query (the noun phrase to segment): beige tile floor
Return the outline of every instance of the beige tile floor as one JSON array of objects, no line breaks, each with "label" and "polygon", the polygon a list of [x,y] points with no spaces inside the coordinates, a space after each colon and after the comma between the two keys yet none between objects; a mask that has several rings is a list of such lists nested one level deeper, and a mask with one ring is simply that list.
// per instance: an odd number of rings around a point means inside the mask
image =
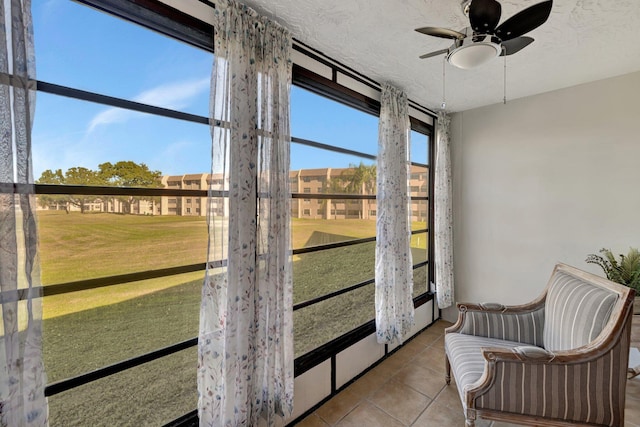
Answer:
[{"label": "beige tile floor", "polygon": [[[454,384],[447,386],[444,381],[444,330],[450,323],[438,321],[391,356],[356,381],[296,425],[303,427],[407,427],[461,427],[465,425],[461,404]],[[640,377],[628,381],[625,427],[640,427]],[[632,337],[632,346],[640,347],[640,316],[634,316],[634,333]],[[479,427],[507,427],[515,424],[479,420],[475,423]]]}]

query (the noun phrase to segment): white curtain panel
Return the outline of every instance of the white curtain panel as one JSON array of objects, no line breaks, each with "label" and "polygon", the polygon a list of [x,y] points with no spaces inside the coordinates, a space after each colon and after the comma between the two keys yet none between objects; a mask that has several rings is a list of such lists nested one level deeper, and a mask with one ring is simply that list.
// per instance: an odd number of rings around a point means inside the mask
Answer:
[{"label": "white curtain panel", "polygon": [[35,107],[35,63],[30,0],[0,0],[3,21],[0,30],[0,278],[2,323],[0,334],[0,426],[48,426],[48,410],[44,391],[46,380],[42,358],[42,322],[40,270],[37,250],[38,242],[35,213],[36,209],[33,181],[31,149],[31,132]]},{"label": "white curtain panel", "polygon": [[[291,61],[291,36],[286,30],[246,7],[230,0],[220,0],[215,3],[215,43],[211,98],[212,144],[212,179],[208,204],[209,248],[208,258],[209,264],[203,288],[199,330],[198,409],[201,426],[253,426],[261,424],[273,425],[278,416],[290,415],[293,408],[293,343],[289,173]],[[229,260],[221,266],[215,261]]]},{"label": "white curtain panel", "polygon": [[412,256],[410,246],[411,235],[409,179],[410,169],[410,126],[407,97],[404,92],[387,84],[383,84],[379,128],[377,172],[377,228],[375,274],[376,335],[379,343],[390,343],[395,340],[400,343],[413,325],[414,320]]},{"label": "white curtain panel", "polygon": [[437,122],[436,154],[435,165],[435,271],[437,301],[439,308],[445,308],[451,306],[454,302],[453,244],[452,184],[452,179],[450,149],[450,118],[445,112],[439,112]]}]

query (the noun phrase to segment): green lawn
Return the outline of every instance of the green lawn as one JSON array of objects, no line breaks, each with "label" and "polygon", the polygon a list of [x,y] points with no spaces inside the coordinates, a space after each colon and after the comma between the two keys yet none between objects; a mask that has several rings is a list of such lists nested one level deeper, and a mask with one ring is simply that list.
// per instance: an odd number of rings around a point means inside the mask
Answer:
[{"label": "green lawn", "polygon": [[206,255],[207,240],[206,223],[204,217],[150,216],[125,215],[102,213],[92,213],[82,214],[75,212],[67,214],[63,211],[44,211],[39,213],[41,259],[43,283],[48,284],[73,281],[96,277],[106,276],[204,262]]},{"label": "green lawn", "polygon": [[[44,301],[44,355],[49,383],[76,375],[197,336],[202,272],[46,297]],[[206,226],[204,218],[192,217],[145,216],[39,212],[40,248],[43,283],[48,284],[203,262],[206,254]],[[195,408],[195,348],[49,398],[52,425],[159,425]],[[294,257],[294,301],[299,302],[373,278],[375,243],[368,243]],[[374,285],[364,288],[298,311],[294,315],[296,355],[300,355],[374,317]],[[293,222],[293,241],[295,247],[305,246],[318,239],[331,241],[373,236],[375,232],[375,220],[297,220]],[[426,235],[417,235],[412,240],[415,260],[424,259]],[[416,272],[416,282],[426,281],[424,268]],[[96,393],[104,397],[98,403],[90,396]],[[422,228],[425,224],[415,224],[413,228]]]},{"label": "green lawn", "polygon": [[[362,238],[375,236],[376,232],[376,224],[375,220],[336,219],[328,220],[323,220],[294,218],[292,221],[292,243],[294,248],[300,248],[312,245],[313,235],[319,231],[329,234],[351,238]],[[337,239],[338,241],[347,239]]]}]

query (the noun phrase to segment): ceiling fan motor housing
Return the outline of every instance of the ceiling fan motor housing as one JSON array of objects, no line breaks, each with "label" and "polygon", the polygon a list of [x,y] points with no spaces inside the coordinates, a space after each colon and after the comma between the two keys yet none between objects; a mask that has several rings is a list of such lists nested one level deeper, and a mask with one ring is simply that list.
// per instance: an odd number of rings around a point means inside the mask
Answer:
[{"label": "ceiling fan motor housing", "polygon": [[500,39],[492,35],[474,34],[459,40],[455,40],[454,44],[451,48],[446,58],[449,63],[459,68],[468,69],[476,67],[500,55],[502,49]]}]

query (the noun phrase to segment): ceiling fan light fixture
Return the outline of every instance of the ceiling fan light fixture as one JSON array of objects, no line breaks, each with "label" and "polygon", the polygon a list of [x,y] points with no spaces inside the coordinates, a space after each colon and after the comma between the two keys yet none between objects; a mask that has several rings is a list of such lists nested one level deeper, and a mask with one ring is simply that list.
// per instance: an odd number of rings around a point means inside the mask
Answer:
[{"label": "ceiling fan light fixture", "polygon": [[415,30],[420,33],[435,37],[453,40],[453,45],[447,49],[442,49],[419,56],[423,59],[446,54],[445,58],[451,65],[463,69],[471,69],[479,66],[501,55],[506,56],[514,54],[533,42],[532,38],[523,35],[533,30],[546,22],[552,10],[553,0],[546,0],[522,10],[498,25],[501,19],[502,7],[498,0],[462,0],[461,6],[464,14],[468,17],[470,26],[461,31],[457,31],[440,27],[422,27]]},{"label": "ceiling fan light fixture", "polygon": [[[492,41],[474,42],[468,37],[457,47],[450,52],[447,57],[447,61],[452,65],[462,69],[469,69],[477,67],[500,55],[501,51],[501,45]],[[464,43],[468,40],[469,38],[469,43]]]}]

